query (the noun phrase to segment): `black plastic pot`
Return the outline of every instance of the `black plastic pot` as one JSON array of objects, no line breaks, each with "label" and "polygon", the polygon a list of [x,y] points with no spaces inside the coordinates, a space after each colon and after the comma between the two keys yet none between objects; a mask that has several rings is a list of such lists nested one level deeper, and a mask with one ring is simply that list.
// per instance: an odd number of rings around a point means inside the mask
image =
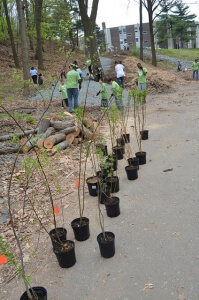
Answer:
[{"label": "black plastic pot", "polygon": [[113,147],[113,151],[118,161],[119,160],[123,159],[123,147],[115,146]]},{"label": "black plastic pot", "polygon": [[114,176],[106,178],[106,182],[107,184],[111,189],[111,193],[117,193],[119,190],[119,180],[118,176]]},{"label": "black plastic pot", "polygon": [[110,198],[105,198],[104,203],[106,208],[107,216],[112,217],[110,218],[116,217],[120,215],[120,210],[119,203],[120,199],[117,197],[112,197]]},{"label": "black plastic pot", "polygon": [[98,190],[98,199],[100,203],[100,204],[104,204],[104,202],[105,198],[110,197],[111,191],[110,187],[109,186],[105,187],[100,186]]},{"label": "black plastic pot", "polygon": [[98,177],[96,176],[92,176],[94,177],[90,177],[86,179],[87,187],[88,185],[89,195],[92,196],[97,196],[97,188],[99,184],[98,179]]},{"label": "black plastic pot", "polygon": [[140,133],[142,140],[147,140],[148,138],[148,130],[142,130],[144,131],[140,131]]},{"label": "black plastic pot", "polygon": [[137,166],[126,166],[125,168],[125,172],[126,170],[128,180],[136,180],[138,177],[138,173]]},{"label": "black plastic pot", "polygon": [[110,258],[114,256],[115,252],[115,235],[111,232],[105,232],[105,236],[107,237],[107,240],[104,240],[103,233],[100,233],[97,237],[97,242],[98,242],[101,255],[104,258]]},{"label": "black plastic pot", "polygon": [[130,134],[122,134],[123,140],[124,138],[125,143],[129,143],[130,141]]},{"label": "black plastic pot", "polygon": [[107,145],[101,144],[96,144],[96,148],[100,149],[105,157],[106,156],[108,155]]},{"label": "black plastic pot", "polygon": [[65,228],[59,227],[61,228],[55,228],[50,231],[49,234],[50,235],[53,247],[54,249],[54,247],[57,243],[60,244],[61,242],[66,240],[67,238],[67,230]]},{"label": "black plastic pot", "polygon": [[129,158],[128,161],[129,166],[136,166],[139,171],[139,158],[135,157],[132,158]]},{"label": "black plastic pot", "polygon": [[[37,298],[34,299],[41,300],[47,300],[47,291],[44,287],[38,286],[37,287],[33,287],[30,289],[29,290],[31,294],[31,295],[35,295],[36,293],[37,297]],[[27,293],[28,292],[24,292],[22,296],[21,295],[20,300],[29,300]]]},{"label": "black plastic pot", "polygon": [[53,250],[57,258],[58,262],[60,266],[60,267],[65,268],[69,268],[73,266],[76,262],[75,249],[75,243],[73,241],[67,240],[66,239],[65,244],[68,244],[72,247],[68,250],[64,250],[63,247],[63,245],[56,245],[56,246]]},{"label": "black plastic pot", "polygon": [[75,238],[78,241],[84,241],[88,239],[90,235],[89,228],[89,219],[85,217],[82,217],[82,219],[83,225],[82,223],[80,227],[80,218],[78,218],[74,219],[71,223],[71,226],[74,232]]},{"label": "black plastic pot", "polygon": [[135,153],[136,157],[139,158],[139,165],[147,164],[146,163],[146,152],[139,152]]}]

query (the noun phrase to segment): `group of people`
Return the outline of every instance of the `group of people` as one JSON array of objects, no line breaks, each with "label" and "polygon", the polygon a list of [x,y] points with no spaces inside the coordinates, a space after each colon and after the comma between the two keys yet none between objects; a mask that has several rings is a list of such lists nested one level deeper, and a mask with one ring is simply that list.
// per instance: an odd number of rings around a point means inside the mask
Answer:
[{"label": "group of people", "polygon": [[[60,71],[60,83],[59,90],[61,94],[61,107],[64,108],[64,104],[69,108],[69,112],[72,113],[72,101],[74,98],[74,109],[78,107],[78,84],[79,86],[79,90],[81,89],[82,81],[82,72],[78,65],[76,60],[70,66],[69,72],[66,71],[66,65],[63,65]],[[124,79],[125,75],[124,70],[124,66],[120,60],[119,62],[115,62],[116,81],[111,78],[108,79],[108,82],[111,86],[112,93],[110,98],[107,90],[106,85],[102,76],[102,72],[101,68],[96,68],[97,80],[101,86],[100,91],[95,95],[97,96],[101,93],[101,107],[109,107],[109,100],[114,96],[116,106],[119,110],[123,110],[123,103],[122,98],[124,86]],[[147,69],[142,67],[141,63],[137,63],[138,71],[138,78],[137,83],[138,89],[142,90],[146,89],[146,79]],[[88,68],[88,72],[87,75],[93,75],[92,64],[91,60],[87,60],[86,64]]]},{"label": "group of people", "polygon": [[[117,80],[115,81],[111,78],[108,79],[108,84],[112,85],[111,86],[112,92],[111,97],[115,96],[115,101],[117,109],[122,111],[123,107],[122,97],[124,86],[124,75],[125,77],[124,70],[124,66],[121,61],[119,62],[115,62],[115,66],[116,76]],[[138,74],[137,85],[139,90],[145,90],[146,88],[146,81],[147,69],[142,67],[141,63],[137,63],[138,70]],[[109,104],[108,101],[109,98],[107,89],[103,79],[104,78],[100,78],[99,82],[101,85],[101,90],[95,95],[98,96],[101,92],[101,106],[104,107],[108,107]]]},{"label": "group of people", "polygon": [[32,79],[34,84],[37,85],[37,84],[42,85],[43,83],[43,78],[41,72],[38,76],[37,74],[37,70],[33,67],[31,67],[30,71],[30,75]]}]

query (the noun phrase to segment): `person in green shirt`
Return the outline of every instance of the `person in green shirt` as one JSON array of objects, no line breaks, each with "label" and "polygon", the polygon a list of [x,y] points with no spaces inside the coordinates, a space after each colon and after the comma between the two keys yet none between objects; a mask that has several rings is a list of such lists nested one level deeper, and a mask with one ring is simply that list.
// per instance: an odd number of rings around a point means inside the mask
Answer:
[{"label": "person in green shirt", "polygon": [[89,74],[90,76],[93,72],[92,71],[92,61],[90,59],[86,61],[86,64],[88,68]]},{"label": "person in green shirt", "polygon": [[123,92],[123,88],[122,88],[118,85],[116,81],[112,81],[114,80],[111,78],[109,80],[108,78],[108,83],[112,86],[111,89],[112,87],[112,92],[111,96],[115,96],[115,100],[116,106],[118,110],[123,110],[123,99],[122,101],[123,94],[122,96]]},{"label": "person in green shirt", "polygon": [[139,63],[137,64],[138,70],[138,89],[141,90],[146,90],[146,79],[147,69],[142,67],[141,63]]},{"label": "person in green shirt", "polygon": [[79,91],[81,88],[81,84],[82,84],[80,76],[76,70],[77,68],[77,66],[73,64],[71,64],[72,70],[70,70],[67,74],[66,81],[67,79],[67,90],[68,98],[69,112],[72,113],[72,100],[74,97],[74,108],[77,108],[78,106],[78,83],[79,85]]},{"label": "person in green shirt", "polygon": [[107,91],[106,86],[102,77],[101,79],[100,77],[99,82],[101,86],[101,90],[95,95],[98,96],[101,92],[101,107],[108,107],[108,100],[109,96]]},{"label": "person in green shirt", "polygon": [[192,74],[193,81],[194,79],[198,80],[198,78],[199,64],[198,59],[195,59],[195,62],[192,63],[193,76]]},{"label": "person in green shirt", "polygon": [[68,106],[68,99],[67,90],[67,86],[64,81],[63,78],[60,83],[61,83],[59,87],[59,91],[61,94],[61,107],[64,108],[64,102],[67,108]]}]

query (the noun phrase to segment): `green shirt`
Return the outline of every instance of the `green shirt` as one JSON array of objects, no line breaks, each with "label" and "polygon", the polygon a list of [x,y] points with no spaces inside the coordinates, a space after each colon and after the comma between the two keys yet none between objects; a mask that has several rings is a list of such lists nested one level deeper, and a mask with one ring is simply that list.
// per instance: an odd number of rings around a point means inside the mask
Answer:
[{"label": "green shirt", "polygon": [[146,75],[143,74],[143,70],[146,74],[147,73],[147,69],[145,68],[142,69],[144,70],[139,69],[138,72],[138,83],[146,83]]},{"label": "green shirt", "polygon": [[88,67],[91,66],[91,60],[87,60],[86,63]]},{"label": "green shirt", "polygon": [[67,89],[72,88],[78,88],[78,81],[81,80],[81,79],[77,71],[73,70],[72,70],[68,72],[67,75]]},{"label": "green shirt", "polygon": [[67,85],[65,84],[61,84],[59,87],[59,92],[61,92],[62,98],[63,99],[67,99],[68,98],[67,91]]},{"label": "green shirt", "polygon": [[101,86],[101,95],[103,100],[105,100],[109,98],[109,97],[106,87],[105,83],[102,83]]},{"label": "green shirt", "polygon": [[194,62],[193,61],[192,66],[193,71],[199,70],[199,62]]},{"label": "green shirt", "polygon": [[122,96],[123,89],[116,83],[118,82],[112,81],[112,92],[114,95],[115,96]]}]

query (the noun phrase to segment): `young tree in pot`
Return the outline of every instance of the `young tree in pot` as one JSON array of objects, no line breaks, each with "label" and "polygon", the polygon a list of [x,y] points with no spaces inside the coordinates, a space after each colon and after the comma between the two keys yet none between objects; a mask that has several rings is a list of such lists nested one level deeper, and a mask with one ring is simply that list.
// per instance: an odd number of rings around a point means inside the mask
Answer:
[{"label": "young tree in pot", "polygon": [[146,118],[146,100],[145,102],[146,94],[146,90],[133,90],[129,92],[129,97],[131,97],[133,101],[134,107],[134,128],[139,151],[135,154],[138,159],[139,157],[139,165],[147,164],[146,163],[146,151],[145,153],[142,149],[142,137],[140,133],[140,131],[144,131],[145,122]]},{"label": "young tree in pot", "polygon": [[[119,111],[115,106],[111,105],[109,108],[109,110],[106,115],[108,122],[109,126],[111,143],[114,154],[116,155],[118,160],[123,159],[124,147],[124,140],[122,139],[121,138],[121,129],[119,120],[122,113],[122,111]],[[119,137],[121,140],[118,140]]]},{"label": "young tree in pot", "polygon": [[101,256],[104,258],[110,258],[114,256],[115,252],[115,237],[114,233],[107,231],[104,230],[104,219],[100,206],[100,201],[98,201],[98,205],[99,219],[100,226],[102,231],[97,237],[97,241],[99,245],[100,251]]}]

